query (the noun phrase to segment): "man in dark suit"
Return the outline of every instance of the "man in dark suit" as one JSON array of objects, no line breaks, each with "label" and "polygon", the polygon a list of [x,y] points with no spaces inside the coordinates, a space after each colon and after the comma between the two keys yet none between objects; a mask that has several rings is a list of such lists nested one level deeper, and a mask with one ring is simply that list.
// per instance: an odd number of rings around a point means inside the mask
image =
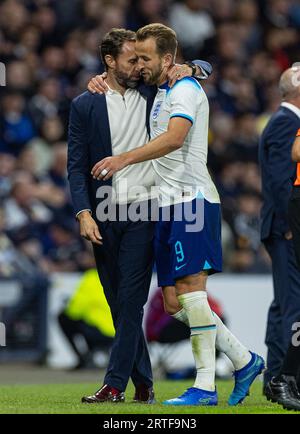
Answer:
[{"label": "man in dark suit", "polygon": [[[121,151],[133,149],[148,140],[149,132],[149,115],[157,89],[153,87],[145,87],[140,81],[135,50],[135,33],[121,29],[114,29],[104,37],[101,46],[101,55],[107,71],[107,82],[109,89],[106,95],[102,95],[85,92],[72,102],[69,131],[68,173],[72,197],[77,219],[79,220],[81,235],[92,242],[99,276],[111,311],[116,332],[108,367],[102,388],[93,395],[85,397],[81,401],[88,403],[96,403],[109,401],[118,402],[124,401],[124,392],[130,377],[135,387],[134,401],[148,403],[154,402],[151,365],[142,327],[143,307],[147,300],[152,273],[154,222],[150,220],[144,221],[134,221],[128,217],[129,207],[137,201],[142,209],[151,208],[151,188],[154,184],[154,172],[150,161],[127,168],[107,182],[95,179],[91,176],[91,169],[98,161]],[[108,207],[115,205],[113,214],[108,218],[102,205],[105,200]],[[185,64],[183,71],[191,73],[196,71]],[[107,197],[110,193],[110,186],[116,195],[107,201]],[[142,187],[142,194],[134,192],[136,186]],[[177,75],[181,78],[182,70],[178,70]]]},{"label": "man in dark suit", "polygon": [[[292,193],[289,203],[289,220],[293,237],[294,247],[299,270],[300,270],[300,129],[298,129],[296,137],[292,149],[292,159],[297,163],[297,167],[296,172]],[[299,79],[300,77],[300,65],[299,67]]]},{"label": "man in dark suit", "polygon": [[266,337],[266,344],[268,348],[267,369],[264,378],[265,385],[275,376],[279,374],[283,359],[291,340],[293,323],[298,321],[300,309],[300,272],[297,267],[296,259],[288,217],[288,204],[295,178],[296,166],[291,157],[292,145],[297,131],[300,126],[300,85],[295,68],[290,68],[282,74],[279,86],[283,101],[276,113],[272,116],[263,133],[260,141],[259,156],[262,175],[262,181],[263,205],[261,213],[262,224],[261,229],[261,238],[272,260],[274,292],[274,297],[269,310]]},{"label": "man in dark suit", "polygon": [[[291,410],[296,410],[300,411],[300,333],[300,311],[299,313],[298,320],[292,327],[294,332],[288,350],[286,354],[278,376],[272,378],[266,385],[265,392],[267,399],[280,404],[286,409]],[[290,199],[288,212],[294,247],[299,271],[300,269],[300,128],[292,148],[292,157],[293,161],[297,162],[297,168],[292,193]],[[298,72],[300,79],[300,66]]]}]

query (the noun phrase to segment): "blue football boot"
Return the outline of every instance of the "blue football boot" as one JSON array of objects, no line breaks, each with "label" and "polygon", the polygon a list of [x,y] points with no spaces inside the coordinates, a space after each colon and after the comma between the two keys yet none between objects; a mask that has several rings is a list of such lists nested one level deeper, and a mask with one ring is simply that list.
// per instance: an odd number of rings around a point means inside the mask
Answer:
[{"label": "blue football boot", "polygon": [[185,406],[191,405],[196,406],[213,406],[217,405],[218,401],[217,393],[216,391],[212,392],[192,387],[186,390],[182,395],[177,398],[171,399],[163,402],[164,405]]},{"label": "blue football boot", "polygon": [[246,366],[241,369],[234,372],[235,382],[234,389],[229,398],[228,403],[230,406],[234,406],[242,402],[249,393],[250,387],[257,376],[262,373],[265,368],[265,364],[264,359],[260,356],[254,353],[250,352],[252,357],[250,361]]}]

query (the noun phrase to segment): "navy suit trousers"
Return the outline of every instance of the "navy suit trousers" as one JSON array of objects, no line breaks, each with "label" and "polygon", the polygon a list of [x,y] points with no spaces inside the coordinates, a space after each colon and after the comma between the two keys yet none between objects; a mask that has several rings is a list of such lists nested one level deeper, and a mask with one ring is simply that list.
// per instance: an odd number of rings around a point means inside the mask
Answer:
[{"label": "navy suit trousers", "polygon": [[130,377],[135,385],[144,384],[151,388],[153,383],[151,365],[142,326],[144,306],[147,301],[152,274],[153,264],[153,246],[154,222],[129,222],[131,221],[99,223],[100,232],[103,238],[103,246],[94,246],[94,250],[97,268],[111,312],[116,332],[113,344],[109,363],[105,378],[103,382],[124,392]]},{"label": "navy suit trousers", "polygon": [[292,240],[287,240],[280,235],[271,237],[264,241],[265,246],[272,260],[273,279],[274,291],[274,298],[269,309],[266,336],[265,342],[268,348],[267,363],[268,368],[265,374],[264,378],[265,384],[274,376],[278,375],[285,355],[291,342],[292,332],[292,324],[299,320],[300,308],[300,272],[297,266],[294,248]]}]

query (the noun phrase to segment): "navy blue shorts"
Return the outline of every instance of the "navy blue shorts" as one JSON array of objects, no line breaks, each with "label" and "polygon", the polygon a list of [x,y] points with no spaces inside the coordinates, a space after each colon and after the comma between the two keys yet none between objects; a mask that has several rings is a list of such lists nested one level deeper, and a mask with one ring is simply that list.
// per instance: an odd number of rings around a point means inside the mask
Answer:
[{"label": "navy blue shorts", "polygon": [[159,286],[174,286],[177,279],[186,276],[194,274],[204,270],[211,274],[222,271],[221,221],[221,215],[220,204],[216,203],[211,203],[204,199],[197,199],[190,202],[186,202],[166,207],[160,208],[159,222],[156,225],[154,246],[155,244],[155,256]]}]

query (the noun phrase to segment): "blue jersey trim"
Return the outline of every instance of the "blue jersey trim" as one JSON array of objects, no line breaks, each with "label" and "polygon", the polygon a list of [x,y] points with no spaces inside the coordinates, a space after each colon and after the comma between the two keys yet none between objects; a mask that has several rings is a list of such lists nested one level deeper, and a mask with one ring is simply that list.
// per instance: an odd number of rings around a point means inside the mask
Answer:
[{"label": "blue jersey trim", "polygon": [[188,120],[193,124],[194,123],[194,119],[190,116],[185,114],[179,113],[174,113],[176,114],[172,114],[170,117],[170,119],[175,117],[179,117],[184,118]]}]

